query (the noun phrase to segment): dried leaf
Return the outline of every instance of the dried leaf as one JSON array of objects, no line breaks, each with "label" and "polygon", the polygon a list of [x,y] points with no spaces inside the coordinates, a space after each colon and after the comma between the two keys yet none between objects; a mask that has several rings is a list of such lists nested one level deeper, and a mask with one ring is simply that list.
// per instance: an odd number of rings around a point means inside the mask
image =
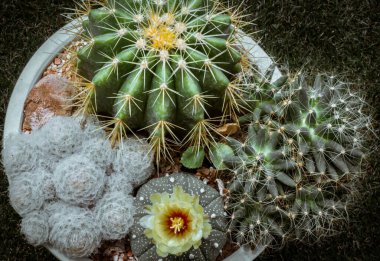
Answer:
[{"label": "dried leaf", "polygon": [[228,123],[217,129],[217,132],[224,136],[229,136],[235,134],[240,130],[240,126],[236,123]]}]

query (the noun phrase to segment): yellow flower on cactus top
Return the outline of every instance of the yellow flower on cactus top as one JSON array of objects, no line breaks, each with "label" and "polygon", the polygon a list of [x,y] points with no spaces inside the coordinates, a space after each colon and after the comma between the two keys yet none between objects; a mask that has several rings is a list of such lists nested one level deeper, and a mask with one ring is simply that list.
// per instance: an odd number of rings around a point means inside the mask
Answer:
[{"label": "yellow flower on cactus top", "polygon": [[144,233],[148,238],[152,239],[156,246],[158,256],[165,257],[170,254],[179,255],[190,250],[192,246],[196,249],[200,246],[202,239],[208,237],[212,229],[207,216],[199,202],[199,197],[196,195],[193,196],[184,192],[181,186],[175,186],[172,195],[166,193],[158,193],[152,194],[150,198],[152,205],[147,206],[148,215],[141,218],[140,223],[145,229]]}]

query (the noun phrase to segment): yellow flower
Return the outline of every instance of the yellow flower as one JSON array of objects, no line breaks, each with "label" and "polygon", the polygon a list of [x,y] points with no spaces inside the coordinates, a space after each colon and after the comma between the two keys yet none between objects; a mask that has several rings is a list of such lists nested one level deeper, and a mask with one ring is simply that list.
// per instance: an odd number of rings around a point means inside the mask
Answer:
[{"label": "yellow flower", "polygon": [[188,251],[192,246],[196,249],[200,246],[202,238],[207,238],[212,229],[207,216],[204,213],[203,207],[199,204],[199,196],[195,195],[193,196],[184,192],[181,186],[175,186],[172,195],[166,193],[158,193],[152,194],[150,198],[152,205],[146,206],[148,215],[141,218],[140,223],[145,229],[144,233],[148,238],[152,239],[156,246],[158,255],[162,257],[168,256],[169,254],[178,255]]}]

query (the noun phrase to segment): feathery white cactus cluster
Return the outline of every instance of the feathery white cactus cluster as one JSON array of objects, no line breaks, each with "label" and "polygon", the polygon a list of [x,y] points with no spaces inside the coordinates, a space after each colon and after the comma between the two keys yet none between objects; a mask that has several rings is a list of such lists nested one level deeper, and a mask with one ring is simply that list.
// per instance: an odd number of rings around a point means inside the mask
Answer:
[{"label": "feathery white cactus cluster", "polygon": [[144,182],[153,172],[153,158],[147,143],[133,139],[124,140],[117,148],[112,148],[110,143],[103,131],[99,131],[99,125],[90,118],[83,124],[78,118],[70,117],[54,117],[42,129],[33,130],[31,134],[20,133],[7,137],[3,153],[3,159],[9,182],[9,191],[10,201],[15,210],[23,217],[22,230],[29,242],[34,245],[49,243],[56,247],[70,256],[88,256],[99,246],[102,239],[120,239],[125,237],[133,223],[133,217],[135,209],[133,205],[133,197],[129,195],[132,191],[133,187]]}]

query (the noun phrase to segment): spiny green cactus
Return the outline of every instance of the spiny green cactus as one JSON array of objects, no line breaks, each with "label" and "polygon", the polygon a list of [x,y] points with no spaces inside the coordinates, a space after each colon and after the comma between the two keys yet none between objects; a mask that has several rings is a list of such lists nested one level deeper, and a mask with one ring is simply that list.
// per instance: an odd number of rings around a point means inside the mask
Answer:
[{"label": "spiny green cactus", "polygon": [[[226,236],[225,231],[226,225],[225,214],[223,206],[223,201],[218,192],[192,175],[181,173],[177,173],[161,178],[153,179],[141,187],[136,196],[135,204],[136,208],[135,223],[130,232],[131,246],[133,253],[137,256],[140,261],[149,260],[214,260],[218,256],[226,241]],[[199,215],[205,215],[212,228],[207,237],[202,239],[199,247],[193,247],[187,252],[176,255],[159,256],[155,242],[148,238],[149,232],[142,225],[142,220],[148,215],[147,210],[154,208],[150,206],[159,196],[169,203],[164,207],[160,207],[160,211],[159,215],[164,215],[168,214],[167,219],[172,221],[169,214],[173,213],[178,216],[180,212],[186,214],[194,215],[194,211]],[[199,198],[199,205],[203,208],[202,211],[198,208],[194,209],[187,209],[184,203],[179,206],[173,198],[169,198],[168,192],[170,194],[178,190],[178,186],[182,187],[179,190],[189,194],[181,197],[184,201],[193,196]],[[196,222],[189,219],[188,224],[184,224],[183,228],[178,228],[179,232],[179,236],[186,235],[186,229],[192,229],[200,225]],[[186,243],[184,238],[174,236],[175,239],[172,245]],[[199,232],[191,236],[192,239],[199,237]],[[174,201],[175,212],[170,205]],[[160,228],[158,226],[154,233],[159,233]],[[169,225],[167,230],[172,227]],[[181,229],[185,229],[181,233]],[[164,232],[161,237],[165,234]]]},{"label": "spiny green cactus", "polygon": [[238,244],[268,244],[275,239],[301,238],[313,236],[318,237],[331,233],[333,222],[346,218],[346,210],[353,182],[360,173],[360,166],[364,155],[362,151],[363,132],[369,128],[370,118],[361,111],[366,102],[351,90],[349,85],[325,75],[318,75],[315,79],[314,85],[310,86],[303,75],[299,74],[294,78],[287,81],[282,79],[271,85],[267,80],[258,85],[250,85],[251,91],[250,99],[255,101],[255,111],[240,118],[241,123],[247,124],[246,137],[241,141],[227,137],[227,145],[234,150],[234,154],[223,157],[223,162],[235,175],[228,188],[227,206],[231,214],[230,230]]},{"label": "spiny green cactus", "polygon": [[213,125],[207,120],[214,117],[234,117],[245,106],[239,101],[241,97],[240,87],[235,84],[235,74],[250,64],[246,56],[247,51],[242,48],[237,36],[237,31],[244,25],[238,12],[231,13],[228,8],[224,7],[216,0],[112,0],[102,4],[98,4],[99,8],[89,11],[88,20],[83,22],[84,32],[80,37],[87,40],[87,44],[77,52],[79,74],[89,80],[82,86],[83,94],[81,102],[82,111],[103,115],[112,119],[105,125],[112,128],[110,136],[114,142],[130,131],[146,129],[150,132],[150,140],[153,150],[164,155],[167,151],[167,141],[178,142],[180,136],[184,139],[183,143],[200,146],[208,143],[208,137]]}]

